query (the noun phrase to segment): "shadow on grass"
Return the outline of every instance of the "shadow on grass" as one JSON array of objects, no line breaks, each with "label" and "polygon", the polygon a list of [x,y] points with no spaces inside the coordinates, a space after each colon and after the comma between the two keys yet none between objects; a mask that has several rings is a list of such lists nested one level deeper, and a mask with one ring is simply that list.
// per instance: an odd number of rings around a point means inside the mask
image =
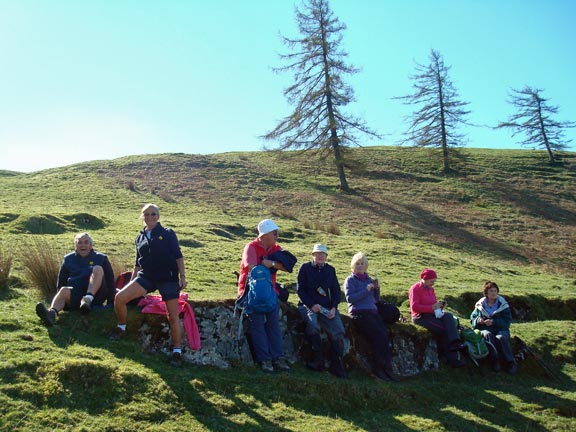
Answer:
[{"label": "shadow on grass", "polygon": [[[130,310],[129,338],[116,342],[107,341],[107,332],[113,327],[114,315],[110,309],[84,317],[75,313],[63,314],[57,326],[48,330],[54,345],[64,349],[80,341],[94,351],[107,350],[124,363],[135,362],[152,371],[170,390],[171,400],[156,394],[160,389],[157,382],[149,383],[142,371],[126,369],[120,372],[97,359],[74,359],[60,376],[61,383],[66,386],[65,396],[46,400],[47,407],[73,409],[113,415],[114,405],[130,405],[143,398],[153,405],[161,405],[151,412],[140,412],[138,420],[142,426],[151,423],[159,424],[181,416],[184,411],[208,430],[217,431],[235,430],[244,431],[320,430],[333,420],[339,425],[346,424],[362,430],[395,430],[399,431],[430,430],[498,431],[507,428],[537,431],[547,430],[539,413],[533,413],[525,406],[540,406],[542,411],[554,410],[568,416],[574,411],[567,399],[551,394],[534,391],[549,385],[560,391],[575,391],[570,377],[554,383],[536,375],[525,376],[522,370],[516,377],[504,374],[484,376],[468,372],[464,369],[450,370],[445,368],[396,383],[377,382],[359,372],[353,372],[349,380],[339,380],[326,373],[313,373],[296,364],[291,374],[264,374],[254,367],[243,366],[227,370],[185,364],[180,370],[170,367],[165,357],[157,354],[146,354],[136,338],[139,319],[137,310]],[[81,378],[96,367],[88,392]],[[98,402],[85,402],[86,394],[90,397]]]},{"label": "shadow on grass", "polygon": [[9,301],[23,297],[24,295],[21,291],[14,289],[11,287],[6,287],[8,288],[0,289],[0,301]]},{"label": "shadow on grass", "polygon": [[[362,210],[375,211],[386,221],[390,224],[399,226],[406,230],[422,237],[441,246],[457,249],[461,249],[466,245],[473,245],[475,250],[482,250],[509,260],[509,259],[527,262],[527,257],[518,251],[508,247],[505,243],[472,233],[459,224],[446,221],[437,215],[415,204],[403,205],[392,202],[380,202],[359,194],[354,194],[345,196],[336,196],[334,200],[352,201],[352,206]],[[350,205],[348,201],[346,205]]]},{"label": "shadow on grass", "polygon": [[[536,218],[540,218],[557,223],[564,223],[570,225],[576,225],[576,213],[565,209],[553,203],[552,200],[546,200],[525,188],[514,187],[513,185],[507,183],[505,184],[495,184],[491,186],[498,194],[500,200],[509,202],[512,207],[516,207]],[[568,199],[573,199],[573,197],[568,197]]]}]

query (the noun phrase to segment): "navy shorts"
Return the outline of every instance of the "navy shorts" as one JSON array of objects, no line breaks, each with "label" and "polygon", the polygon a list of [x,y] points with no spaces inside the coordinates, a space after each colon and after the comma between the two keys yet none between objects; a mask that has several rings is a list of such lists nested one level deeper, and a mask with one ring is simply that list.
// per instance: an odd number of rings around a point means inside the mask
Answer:
[{"label": "navy shorts", "polygon": [[59,289],[70,289],[70,298],[69,303],[64,306],[64,310],[70,310],[70,311],[79,309],[82,298],[86,295],[90,278],[90,274],[79,279],[75,280],[68,286],[64,286]]},{"label": "navy shorts", "polygon": [[[61,287],[61,289],[70,289],[70,298],[69,303],[64,306],[64,310],[76,310],[80,308],[81,300],[87,293],[88,288],[91,275],[88,275],[70,282],[70,285]],[[107,302],[106,296],[108,291],[106,281],[104,278],[102,284],[93,299],[92,306],[101,306],[105,301]]]},{"label": "navy shorts", "polygon": [[134,280],[148,292],[146,293],[151,293],[156,290],[158,290],[162,297],[162,301],[166,301],[174,299],[178,299],[180,294],[180,286],[178,281],[167,281],[157,282],[147,278],[139,274]]}]

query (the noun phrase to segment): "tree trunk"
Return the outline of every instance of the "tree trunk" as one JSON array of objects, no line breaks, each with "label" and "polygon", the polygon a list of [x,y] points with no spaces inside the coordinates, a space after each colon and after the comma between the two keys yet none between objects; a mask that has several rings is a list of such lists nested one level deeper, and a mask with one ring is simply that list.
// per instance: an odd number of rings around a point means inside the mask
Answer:
[{"label": "tree trunk", "polygon": [[441,141],[443,164],[443,170],[444,174],[448,174],[450,170],[449,163],[449,155],[446,132],[445,113],[443,93],[442,81],[439,74],[437,76],[437,82],[439,94],[438,95],[439,99],[440,113],[441,137]]},{"label": "tree trunk", "polygon": [[335,157],[336,164],[340,185],[340,189],[345,192],[350,192],[350,189],[346,179],[344,168],[344,164],[341,153],[340,147],[338,143],[338,138],[335,130],[333,130],[331,139]]},{"label": "tree trunk", "polygon": [[555,162],[554,157],[546,132],[546,128],[545,128],[542,116],[542,112],[541,108],[540,101],[538,101],[538,117],[541,135],[545,145],[548,154],[549,160],[549,161],[552,165]]},{"label": "tree trunk", "polygon": [[324,68],[324,84],[330,132],[330,144],[334,152],[335,159],[340,185],[340,189],[345,192],[350,192],[350,189],[346,179],[343,159],[336,126],[336,121],[332,101],[332,93],[330,85],[331,79],[329,68],[328,53],[325,29],[324,25],[321,26],[322,38],[322,55]]}]

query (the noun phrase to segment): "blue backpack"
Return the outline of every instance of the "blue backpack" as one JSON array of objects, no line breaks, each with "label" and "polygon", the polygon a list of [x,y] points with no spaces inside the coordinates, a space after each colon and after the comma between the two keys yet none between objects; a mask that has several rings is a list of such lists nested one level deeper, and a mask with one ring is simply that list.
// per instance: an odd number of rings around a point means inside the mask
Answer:
[{"label": "blue backpack", "polygon": [[262,265],[257,265],[251,269],[248,278],[244,292],[235,302],[234,315],[236,315],[236,311],[240,310],[240,320],[238,332],[238,339],[240,339],[242,328],[242,322],[243,316],[252,313],[267,313],[272,311],[277,307],[278,301],[277,295],[273,287],[271,273],[269,269]]},{"label": "blue backpack", "polygon": [[270,270],[266,267],[262,265],[254,266],[249,274],[248,281],[246,289],[248,290],[247,299],[245,310],[246,314],[255,313],[267,313],[272,311],[277,307],[278,299],[276,294],[273,288],[271,274]]}]

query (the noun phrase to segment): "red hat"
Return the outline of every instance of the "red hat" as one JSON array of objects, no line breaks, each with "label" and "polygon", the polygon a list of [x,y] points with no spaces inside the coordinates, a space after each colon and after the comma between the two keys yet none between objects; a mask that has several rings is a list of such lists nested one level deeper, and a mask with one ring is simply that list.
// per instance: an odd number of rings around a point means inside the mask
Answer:
[{"label": "red hat", "polygon": [[424,280],[437,279],[437,274],[434,270],[430,269],[424,269],[421,273],[420,277]]}]

